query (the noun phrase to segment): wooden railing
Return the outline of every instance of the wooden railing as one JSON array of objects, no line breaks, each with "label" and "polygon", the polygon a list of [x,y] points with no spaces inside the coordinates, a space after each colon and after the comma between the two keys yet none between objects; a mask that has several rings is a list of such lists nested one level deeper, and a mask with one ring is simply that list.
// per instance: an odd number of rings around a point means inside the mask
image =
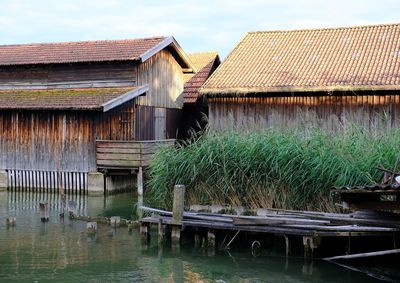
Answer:
[{"label": "wooden railing", "polygon": [[41,170],[17,169],[6,169],[8,181],[8,190],[13,191],[51,192],[59,192],[59,188],[63,188],[65,193],[70,194],[87,194],[87,184],[88,172],[81,172]]},{"label": "wooden railing", "polygon": [[141,141],[128,141],[106,140],[100,140],[96,141],[96,161],[98,169],[135,169],[141,167],[147,167],[154,153],[162,146],[169,146],[174,145],[175,141],[174,139],[169,139],[167,140]]}]

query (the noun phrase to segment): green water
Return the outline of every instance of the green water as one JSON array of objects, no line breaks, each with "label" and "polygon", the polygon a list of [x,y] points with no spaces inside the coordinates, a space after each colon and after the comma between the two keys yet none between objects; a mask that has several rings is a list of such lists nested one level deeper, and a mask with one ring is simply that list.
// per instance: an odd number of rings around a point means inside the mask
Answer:
[{"label": "green water", "polygon": [[[106,225],[99,225],[96,238],[88,237],[86,233],[86,223],[82,221],[71,221],[67,218],[60,220],[60,201],[57,195],[1,192],[0,197],[0,282],[219,282],[373,282],[378,281],[362,273],[352,271],[330,263],[321,261],[305,262],[301,259],[265,256],[257,257],[252,256],[250,251],[217,252],[214,256],[203,250],[197,250],[188,245],[183,245],[180,251],[174,251],[169,248],[160,249],[154,241],[149,245],[142,245],[137,230],[130,232],[124,227],[114,230]],[[107,216],[120,215],[127,218],[131,213],[134,199],[132,194],[122,194],[105,198],[74,197],[80,215],[103,215]],[[44,224],[40,220],[38,204],[43,201],[48,202],[50,211],[50,221]],[[16,217],[17,226],[6,228],[6,217]]]}]

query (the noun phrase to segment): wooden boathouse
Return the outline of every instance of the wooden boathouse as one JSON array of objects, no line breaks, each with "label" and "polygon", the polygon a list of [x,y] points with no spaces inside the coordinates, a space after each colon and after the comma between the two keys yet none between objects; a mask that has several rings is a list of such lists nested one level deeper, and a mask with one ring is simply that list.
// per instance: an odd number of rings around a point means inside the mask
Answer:
[{"label": "wooden boathouse", "polygon": [[217,52],[199,52],[187,54],[198,71],[195,73],[188,73],[184,75],[185,82],[184,87],[183,98],[184,102],[183,113],[184,118],[181,125],[182,129],[180,134],[184,138],[189,138],[194,134],[204,129],[207,124],[208,110],[207,104],[203,97],[199,92],[199,90],[220,64],[220,59]]},{"label": "wooden boathouse", "polygon": [[221,130],[234,128],[250,130],[269,127],[306,127],[311,124],[321,128],[335,130],[343,126],[354,124],[373,129],[399,127],[400,123],[400,24],[387,24],[382,25],[336,28],[281,31],[270,31],[250,32],[244,37],[201,89],[200,93],[206,96],[209,109],[209,124],[212,129]]},{"label": "wooden boathouse", "polygon": [[[37,44],[7,45],[0,46],[0,188],[54,190],[61,186],[67,191],[95,194],[103,194],[105,179],[110,184],[109,188],[132,186],[133,173],[147,161],[135,160],[145,155],[139,155],[153,147],[149,141],[174,139],[177,137],[183,103],[184,74],[196,71],[190,60],[173,37],[156,37],[140,39]],[[120,157],[121,164],[115,164],[116,157]],[[131,177],[121,178],[121,173]],[[133,149],[137,154],[130,155]]]}]

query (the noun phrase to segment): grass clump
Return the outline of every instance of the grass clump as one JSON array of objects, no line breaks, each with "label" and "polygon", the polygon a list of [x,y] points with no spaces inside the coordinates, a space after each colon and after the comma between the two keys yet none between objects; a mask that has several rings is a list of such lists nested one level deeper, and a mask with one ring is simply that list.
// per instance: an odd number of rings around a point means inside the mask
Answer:
[{"label": "grass clump", "polygon": [[400,151],[400,130],[392,130],[388,133],[375,133],[360,129],[354,129],[332,133],[316,129],[283,131],[271,129],[255,133],[243,133],[235,132],[213,133],[209,132],[195,141],[173,148],[164,148],[157,153],[151,163],[149,170],[149,179],[145,198],[153,205],[169,209],[172,205],[172,192],[174,184],[185,184],[187,188],[187,196],[188,204],[219,204],[235,206],[242,205],[252,209],[259,207],[308,210],[332,211],[336,210],[330,195],[330,189],[334,186],[345,186],[370,184],[381,180],[383,174],[374,168],[380,165],[391,168]]}]

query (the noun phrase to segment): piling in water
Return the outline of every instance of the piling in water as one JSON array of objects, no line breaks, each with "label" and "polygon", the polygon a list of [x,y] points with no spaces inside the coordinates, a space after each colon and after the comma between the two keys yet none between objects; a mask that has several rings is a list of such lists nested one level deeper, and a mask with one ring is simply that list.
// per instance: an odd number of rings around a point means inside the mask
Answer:
[{"label": "piling in water", "polygon": [[69,216],[71,217],[75,217],[77,215],[76,206],[76,202],[72,200],[68,201],[68,208]]},{"label": "piling in water", "polygon": [[42,222],[48,222],[49,220],[49,214],[48,207],[48,203],[41,203],[39,204],[40,212],[40,217]]},{"label": "piling in water", "polygon": [[6,226],[9,227],[14,227],[16,224],[16,218],[14,217],[9,217],[11,218],[7,218],[6,221]]},{"label": "piling in water", "polygon": [[120,227],[121,223],[121,219],[120,216],[114,216],[110,218],[110,225],[115,228]]},{"label": "piling in water", "polygon": [[97,222],[88,222],[87,225],[87,233],[91,235],[93,235],[97,233]]}]

